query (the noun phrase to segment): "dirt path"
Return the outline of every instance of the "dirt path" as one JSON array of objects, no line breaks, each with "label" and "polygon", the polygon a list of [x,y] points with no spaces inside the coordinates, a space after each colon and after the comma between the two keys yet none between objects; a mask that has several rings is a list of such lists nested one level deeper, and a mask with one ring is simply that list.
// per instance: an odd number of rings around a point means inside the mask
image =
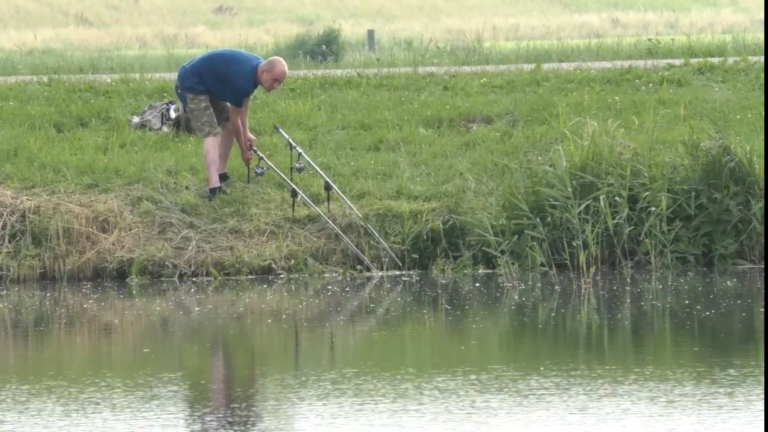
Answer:
[{"label": "dirt path", "polygon": [[[419,73],[423,74],[430,73],[443,74],[458,73],[497,72],[528,70],[535,68],[536,64],[511,64],[509,65],[462,66],[401,67],[397,68],[334,69],[296,70],[291,71],[291,77],[331,76],[380,75]],[[682,64],[686,61],[682,59],[664,59],[662,60],[640,60],[552,63],[540,64],[543,70],[599,69],[633,67],[648,68]],[[6,83],[44,81],[53,77],[72,80],[79,79],[102,81],[107,81],[124,78],[163,80],[171,80],[175,78],[175,73],[151,73],[147,74],[104,74],[82,75],[48,75],[26,76],[0,76],[0,83]],[[743,59],[743,57],[729,57],[727,58],[704,58],[690,59],[690,63],[698,63],[704,61],[719,62],[725,60],[729,63]],[[746,58],[754,62],[764,62],[764,56],[754,56]]]}]

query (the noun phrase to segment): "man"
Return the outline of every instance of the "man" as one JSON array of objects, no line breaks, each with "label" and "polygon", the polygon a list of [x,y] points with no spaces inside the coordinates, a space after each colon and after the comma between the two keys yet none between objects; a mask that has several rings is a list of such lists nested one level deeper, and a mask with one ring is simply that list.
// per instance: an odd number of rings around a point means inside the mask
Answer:
[{"label": "man", "polygon": [[226,167],[234,139],[238,142],[243,162],[249,170],[252,156],[251,149],[255,147],[256,139],[249,131],[248,115],[251,96],[260,85],[267,92],[277,89],[287,78],[288,70],[286,62],[281,57],[270,57],[265,61],[261,57],[244,51],[232,49],[218,49],[203,54],[182,65],[178,71],[175,90],[184,110],[190,118],[193,130],[203,137],[203,152],[206,163],[209,189],[208,200],[213,200],[217,195],[224,192],[222,185],[229,180]]}]

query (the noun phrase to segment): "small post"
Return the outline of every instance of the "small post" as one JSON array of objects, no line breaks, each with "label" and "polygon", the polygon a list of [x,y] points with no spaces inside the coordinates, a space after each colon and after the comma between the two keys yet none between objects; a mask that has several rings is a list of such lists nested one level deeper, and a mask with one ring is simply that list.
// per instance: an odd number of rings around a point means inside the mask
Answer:
[{"label": "small post", "polygon": [[369,53],[375,53],[376,51],[375,30],[373,29],[368,29],[367,31],[367,35],[368,49]]}]

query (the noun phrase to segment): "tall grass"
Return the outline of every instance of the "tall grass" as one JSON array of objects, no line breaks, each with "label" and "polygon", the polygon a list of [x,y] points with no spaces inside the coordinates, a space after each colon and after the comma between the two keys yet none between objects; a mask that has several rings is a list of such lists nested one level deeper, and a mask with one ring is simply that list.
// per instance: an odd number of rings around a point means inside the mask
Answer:
[{"label": "tall grass", "polygon": [[305,2],[296,0],[258,4],[242,0],[194,3],[171,0],[161,3],[152,3],[144,1],[106,2],[92,0],[68,1],[59,0],[52,5],[14,0],[5,0],[0,7],[0,49],[66,48],[84,50],[111,48],[119,45],[128,48],[193,48],[240,43],[261,45],[274,43],[306,30],[314,31],[329,25],[341,26],[348,34],[363,37],[367,28],[375,28],[383,37],[446,39],[470,33],[480,33],[487,37],[494,36],[500,40],[634,36],[725,34],[744,31],[758,33],[764,32],[764,3],[757,0],[710,0],[703,4],[694,0],[676,0],[668,3],[655,0],[627,1],[569,1],[549,0],[533,3],[524,1],[488,0],[473,2],[471,7],[458,0],[426,0],[418,4],[391,2],[371,2],[359,0]]},{"label": "tall grass", "polygon": [[[585,276],[605,267],[626,269],[757,264],[764,263],[764,64],[739,62],[730,65],[703,63],[659,70],[633,69],[558,72],[537,70],[519,73],[293,79],[274,95],[257,97],[251,121],[263,153],[287,174],[285,142],[271,131],[279,123],[348,196],[411,269],[523,268],[580,270]],[[122,277],[173,277],[355,269],[361,265],[324,221],[299,202],[296,218],[290,219],[289,191],[273,173],[248,186],[239,160],[233,156],[229,169],[235,179],[231,196],[211,205],[203,200],[205,186],[199,140],[186,136],[130,132],[127,119],[150,102],[172,97],[169,83],[123,80],[110,83],[59,82],[4,85],[0,111],[2,150],[0,209],[0,270],[9,279]],[[336,198],[330,216],[361,249],[384,268],[386,255]],[[323,204],[322,180],[308,172],[296,182],[315,203]]]},{"label": "tall grass", "polygon": [[[529,40],[525,39],[505,41],[474,35],[444,39],[420,38],[379,38],[376,54],[368,53],[366,42],[331,27],[319,32],[303,33],[271,45],[256,45],[241,42],[223,45],[249,50],[263,56],[280,55],[288,59],[291,69],[345,68],[505,64],[655,59],[678,59],[752,56],[764,55],[764,35],[744,32],[725,35],[693,35],[669,37],[637,37]],[[151,48],[112,47],[97,50],[37,48],[20,50],[0,51],[0,76],[118,73],[149,73],[176,72],[181,64],[205,51],[222,45],[184,48],[177,47]]]},{"label": "tall grass", "polygon": [[[575,137],[556,147],[552,154],[528,172],[525,181],[508,190],[508,199],[503,204],[505,219],[500,225],[501,238],[508,239],[499,250],[513,258],[533,257],[542,266],[567,268],[589,275],[602,266],[625,269],[637,266],[657,268],[679,265],[708,266],[724,264],[746,265],[764,262],[764,187],[761,163],[750,155],[742,154],[721,137],[687,138],[676,146],[657,153],[649,149],[642,155],[606,124],[607,131],[599,131],[594,125],[583,140]],[[600,132],[608,135],[603,145],[593,143]],[[518,164],[510,163],[510,169],[519,170]]]}]

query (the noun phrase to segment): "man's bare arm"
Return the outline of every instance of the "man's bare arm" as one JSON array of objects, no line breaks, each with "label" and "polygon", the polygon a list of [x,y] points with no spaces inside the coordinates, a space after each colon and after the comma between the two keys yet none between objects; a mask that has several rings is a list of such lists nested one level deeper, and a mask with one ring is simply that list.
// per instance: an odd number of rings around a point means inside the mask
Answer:
[{"label": "man's bare arm", "polygon": [[247,151],[249,150],[246,146],[245,136],[243,131],[242,118],[244,110],[231,106],[230,109],[230,119],[235,137],[236,140],[242,151]]},{"label": "man's bare arm", "polygon": [[247,97],[244,102],[243,107],[240,118],[244,136],[244,138],[247,138],[247,133],[249,133],[249,123],[248,119],[249,115],[249,111],[250,97]]}]

